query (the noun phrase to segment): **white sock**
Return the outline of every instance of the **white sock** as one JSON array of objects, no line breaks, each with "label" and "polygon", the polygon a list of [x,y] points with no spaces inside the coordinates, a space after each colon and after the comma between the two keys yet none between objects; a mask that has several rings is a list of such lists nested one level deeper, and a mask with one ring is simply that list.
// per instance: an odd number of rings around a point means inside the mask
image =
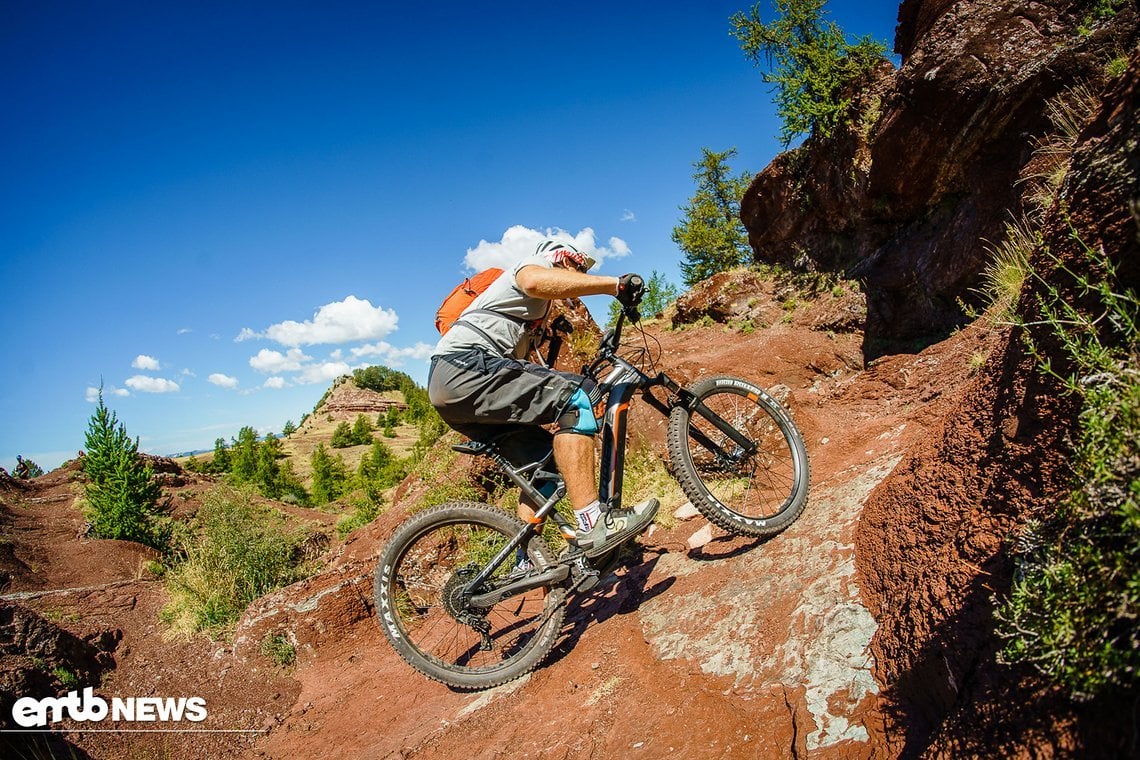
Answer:
[{"label": "white sock", "polygon": [[579,533],[584,533],[589,532],[594,526],[601,516],[600,503],[595,499],[591,504],[581,510],[575,510],[574,514],[577,520]]}]

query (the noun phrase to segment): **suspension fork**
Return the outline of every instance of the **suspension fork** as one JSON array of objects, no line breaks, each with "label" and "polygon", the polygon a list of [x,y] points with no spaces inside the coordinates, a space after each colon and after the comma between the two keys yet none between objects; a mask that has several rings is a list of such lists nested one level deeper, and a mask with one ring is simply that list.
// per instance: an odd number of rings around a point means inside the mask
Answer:
[{"label": "suspension fork", "polygon": [[[756,444],[712,410],[690,392],[682,387],[663,372],[649,379],[645,386],[646,390],[656,386],[663,386],[670,394],[668,403],[661,401],[648,392],[643,393],[643,398],[652,406],[668,418],[673,408],[680,407],[686,409],[690,414],[697,413],[736,444],[745,456],[750,456],[756,453]],[[690,427],[690,435],[696,442],[716,456],[731,459],[737,458],[727,454],[719,445],[695,427]]]}]

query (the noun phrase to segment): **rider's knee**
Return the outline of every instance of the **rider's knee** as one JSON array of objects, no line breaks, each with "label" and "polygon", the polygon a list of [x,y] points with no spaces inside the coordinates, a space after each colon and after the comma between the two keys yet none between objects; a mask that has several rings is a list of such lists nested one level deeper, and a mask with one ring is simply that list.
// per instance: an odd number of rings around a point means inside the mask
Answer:
[{"label": "rider's knee", "polygon": [[599,426],[593,411],[593,403],[588,393],[580,387],[573,395],[557,421],[558,428],[555,435],[568,433],[581,435],[592,436],[598,432]]}]

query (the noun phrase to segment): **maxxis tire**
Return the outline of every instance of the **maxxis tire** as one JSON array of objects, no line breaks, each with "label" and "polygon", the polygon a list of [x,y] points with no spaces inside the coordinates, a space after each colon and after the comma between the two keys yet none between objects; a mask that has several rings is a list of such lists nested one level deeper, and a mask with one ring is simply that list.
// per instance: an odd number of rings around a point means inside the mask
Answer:
[{"label": "maxxis tire", "polygon": [[675,475],[692,504],[713,523],[729,532],[755,537],[768,537],[783,531],[799,516],[807,504],[810,485],[810,465],[802,437],[786,409],[763,389],[749,381],[729,376],[705,378],[686,389],[702,403],[724,394],[733,394],[756,406],[753,414],[762,414],[780,433],[767,436],[775,442],[780,456],[786,458],[792,471],[786,490],[774,512],[759,517],[746,514],[721,501],[706,483],[693,459],[689,443],[693,414],[681,405],[672,410],[668,424],[667,447]]},{"label": "maxxis tire", "polygon": [[[547,587],[543,616],[533,637],[523,645],[520,652],[498,666],[469,671],[452,666],[421,651],[401,625],[401,615],[395,612],[397,603],[393,591],[396,575],[406,554],[420,538],[441,527],[467,524],[483,527],[511,536],[523,527],[523,523],[503,510],[475,502],[449,502],[417,513],[399,527],[380,554],[374,577],[374,589],[377,619],[381,629],[398,654],[411,666],[429,678],[459,689],[478,690],[494,687],[523,676],[539,665],[552,648],[560,634],[565,611],[566,587]],[[534,536],[528,546],[528,556],[539,569],[555,564],[554,555],[540,536]]]}]

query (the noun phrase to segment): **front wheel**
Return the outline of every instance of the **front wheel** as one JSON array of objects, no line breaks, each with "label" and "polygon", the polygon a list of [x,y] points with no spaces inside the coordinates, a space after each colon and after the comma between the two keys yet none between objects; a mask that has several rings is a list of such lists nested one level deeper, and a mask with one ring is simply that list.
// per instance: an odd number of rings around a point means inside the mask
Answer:
[{"label": "front wheel", "polygon": [[[471,600],[503,586],[527,572],[516,567],[518,557],[512,552],[477,589],[470,583],[524,526],[517,518],[499,509],[474,502],[450,502],[418,513],[398,528],[380,555],[374,579],[378,621],[387,638],[404,660],[428,677],[460,689],[486,689],[517,678],[537,666],[553,646],[561,628],[566,590],[562,587],[535,588],[482,607]],[[534,535],[527,544],[526,557],[532,567],[541,570],[555,563],[552,552],[542,539]]]},{"label": "front wheel", "polygon": [[763,389],[750,382],[734,377],[711,377],[693,384],[686,395],[670,414],[667,442],[670,458],[682,488],[691,501],[710,521],[730,532],[758,537],[771,536],[787,528],[799,515],[807,503],[810,475],[809,463],[802,437],[786,409]]}]

